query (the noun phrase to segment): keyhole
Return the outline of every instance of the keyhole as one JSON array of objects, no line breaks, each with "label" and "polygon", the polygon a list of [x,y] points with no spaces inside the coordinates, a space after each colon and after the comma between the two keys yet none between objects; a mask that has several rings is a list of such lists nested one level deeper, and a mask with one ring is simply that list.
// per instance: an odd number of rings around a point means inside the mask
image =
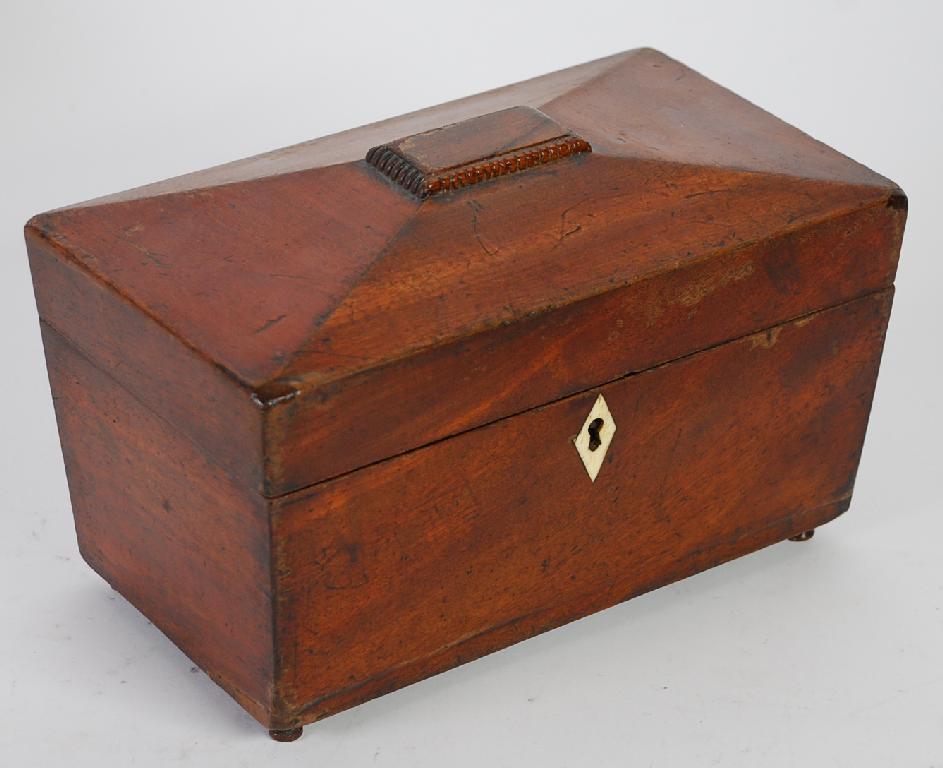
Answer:
[{"label": "keyhole", "polygon": [[603,418],[596,418],[587,426],[589,437],[588,447],[590,451],[594,451],[598,449],[602,442],[600,435],[600,433],[605,423]]}]

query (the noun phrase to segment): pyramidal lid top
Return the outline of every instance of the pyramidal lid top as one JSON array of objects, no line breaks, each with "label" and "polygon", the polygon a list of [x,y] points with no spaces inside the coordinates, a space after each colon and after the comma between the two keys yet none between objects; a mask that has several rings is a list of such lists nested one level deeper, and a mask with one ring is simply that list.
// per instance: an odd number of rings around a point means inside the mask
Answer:
[{"label": "pyramidal lid top", "polygon": [[[354,375],[635,284],[658,274],[686,269],[747,246],[900,197],[894,184],[655,50],[639,49],[303,144],[40,215],[31,220],[27,231],[47,241],[252,392],[304,394]],[[651,307],[637,306],[631,311],[651,327]],[[449,426],[458,429],[501,414],[497,411]],[[756,327],[779,319],[756,314]],[[527,369],[526,348],[514,363]],[[574,381],[558,392],[576,391]],[[296,487],[308,477],[278,487]]]},{"label": "pyramidal lid top", "polygon": [[[889,194],[891,183],[655,50],[639,49],[401,117],[36,217],[32,224],[173,331],[254,388],[279,377],[329,376],[371,365],[594,293],[687,258],[703,258],[706,239],[726,249]],[[534,166],[518,177],[497,178],[451,195],[418,196],[381,178],[366,158],[372,147],[414,148],[427,169],[454,166],[562,137],[573,137],[572,158]],[[628,233],[623,254],[593,248],[605,229],[617,226]],[[529,266],[544,261],[554,280],[526,280]],[[724,220],[706,216],[719,195],[727,198]],[[526,218],[511,202],[517,198],[528,201]]]}]

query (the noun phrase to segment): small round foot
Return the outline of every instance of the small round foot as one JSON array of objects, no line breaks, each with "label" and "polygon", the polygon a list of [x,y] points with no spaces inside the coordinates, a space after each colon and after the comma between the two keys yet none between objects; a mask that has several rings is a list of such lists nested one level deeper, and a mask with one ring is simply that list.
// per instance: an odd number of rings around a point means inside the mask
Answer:
[{"label": "small round foot", "polygon": [[303,727],[298,727],[280,730],[269,730],[269,734],[272,739],[279,742],[291,742],[297,740],[302,735]]},{"label": "small round foot", "polygon": [[799,542],[804,542],[809,540],[813,538],[815,531],[812,529],[803,532],[797,535],[788,538],[790,541]]}]

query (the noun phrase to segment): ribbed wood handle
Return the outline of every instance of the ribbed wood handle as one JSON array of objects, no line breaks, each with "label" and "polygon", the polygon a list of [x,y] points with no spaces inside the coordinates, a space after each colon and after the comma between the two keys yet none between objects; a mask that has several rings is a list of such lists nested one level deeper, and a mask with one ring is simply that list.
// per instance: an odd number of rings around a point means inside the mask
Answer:
[{"label": "ribbed wood handle", "polygon": [[365,160],[390,179],[420,198],[463,187],[593,150],[585,139],[566,131],[548,116],[531,107],[514,107],[407,137],[369,149]]}]

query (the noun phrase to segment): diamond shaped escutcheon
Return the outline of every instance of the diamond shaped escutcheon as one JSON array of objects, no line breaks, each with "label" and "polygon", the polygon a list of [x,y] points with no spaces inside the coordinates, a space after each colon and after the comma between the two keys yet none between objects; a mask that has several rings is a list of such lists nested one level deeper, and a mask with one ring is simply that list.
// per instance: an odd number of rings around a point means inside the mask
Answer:
[{"label": "diamond shaped escutcheon", "polygon": [[601,468],[617,427],[603,395],[599,394],[580,431],[574,439],[574,445],[592,482],[594,482]]}]

